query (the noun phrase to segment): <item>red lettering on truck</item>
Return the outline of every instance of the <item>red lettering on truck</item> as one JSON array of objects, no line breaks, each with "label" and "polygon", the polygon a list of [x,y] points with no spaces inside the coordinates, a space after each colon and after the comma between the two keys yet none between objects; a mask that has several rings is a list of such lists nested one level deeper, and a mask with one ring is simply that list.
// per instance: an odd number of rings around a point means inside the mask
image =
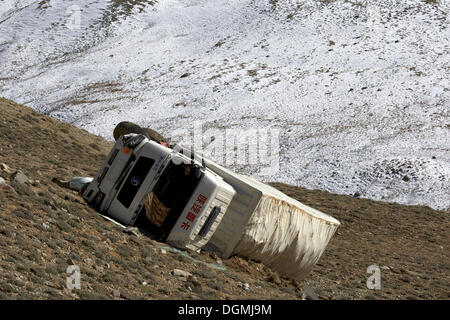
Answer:
[{"label": "red lettering on truck", "polygon": [[188,230],[190,227],[189,223],[185,222],[183,222],[181,228],[185,230]]},{"label": "red lettering on truck", "polygon": [[192,222],[194,222],[197,214],[200,213],[201,210],[207,199],[203,194],[200,194],[197,198],[195,203],[193,205],[190,210],[187,214],[185,218],[187,221],[183,221],[181,227],[182,229],[187,230],[191,227],[188,221]]},{"label": "red lettering on truck", "polygon": [[194,203],[194,204],[191,209],[191,211],[195,213],[196,214],[198,214],[199,213],[201,208],[202,208],[202,205],[198,204],[199,203]]},{"label": "red lettering on truck", "polygon": [[203,194],[200,194],[197,199],[197,202],[202,205],[204,205],[207,199]]},{"label": "red lettering on truck", "polygon": [[189,211],[186,217],[187,220],[193,222],[194,222],[194,221],[196,217],[196,215],[194,213],[190,212]]}]

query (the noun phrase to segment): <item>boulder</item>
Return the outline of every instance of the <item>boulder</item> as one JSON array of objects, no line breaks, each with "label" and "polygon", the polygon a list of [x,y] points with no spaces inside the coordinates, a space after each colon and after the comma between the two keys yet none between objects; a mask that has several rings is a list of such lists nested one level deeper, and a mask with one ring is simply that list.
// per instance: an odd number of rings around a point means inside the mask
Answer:
[{"label": "boulder", "polygon": [[9,166],[4,163],[1,163],[0,166],[0,170],[1,170],[7,173],[8,174],[14,173],[13,172],[13,171]]},{"label": "boulder", "polygon": [[0,178],[0,191],[9,191],[15,193],[17,193],[13,187],[7,184],[5,179],[1,177]]},{"label": "boulder", "polygon": [[178,269],[174,269],[171,273],[173,275],[178,277],[187,279],[188,277],[192,276],[192,274],[186,271]]},{"label": "boulder", "polygon": [[22,185],[31,183],[30,182],[30,180],[28,178],[22,171],[18,170],[11,176],[11,181]]}]

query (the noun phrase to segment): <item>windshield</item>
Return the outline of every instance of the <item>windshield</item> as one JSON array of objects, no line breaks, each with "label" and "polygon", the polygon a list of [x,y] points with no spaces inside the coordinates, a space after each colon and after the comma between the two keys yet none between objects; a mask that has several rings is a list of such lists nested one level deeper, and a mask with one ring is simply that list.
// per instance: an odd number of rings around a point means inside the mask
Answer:
[{"label": "windshield", "polygon": [[[143,212],[139,216],[144,216],[151,226],[148,226],[153,234],[162,240],[166,239],[174,225],[183,211],[204,174],[204,169],[197,165],[187,164],[175,164],[171,161],[160,177],[155,187],[152,192],[143,197]],[[143,222],[141,217],[138,221]]]}]

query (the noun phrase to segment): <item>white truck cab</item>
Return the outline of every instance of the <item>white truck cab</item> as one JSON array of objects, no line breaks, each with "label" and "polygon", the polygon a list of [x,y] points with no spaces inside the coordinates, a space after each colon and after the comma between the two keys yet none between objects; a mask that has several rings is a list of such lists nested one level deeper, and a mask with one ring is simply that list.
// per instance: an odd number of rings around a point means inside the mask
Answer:
[{"label": "white truck cab", "polygon": [[184,155],[146,138],[142,135],[130,134],[119,138],[93,180],[83,192],[83,198],[99,212],[126,226],[132,226],[143,227],[158,239],[178,247],[198,250],[208,242],[227,210],[228,206],[235,194],[234,189],[219,176],[194,159],[190,159]]}]

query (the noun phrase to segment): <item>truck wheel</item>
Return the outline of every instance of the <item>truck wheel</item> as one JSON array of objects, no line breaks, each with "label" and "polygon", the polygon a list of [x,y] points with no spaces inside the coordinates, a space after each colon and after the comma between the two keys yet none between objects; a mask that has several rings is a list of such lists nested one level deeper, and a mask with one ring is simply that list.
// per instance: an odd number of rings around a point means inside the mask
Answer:
[{"label": "truck wheel", "polygon": [[167,140],[160,134],[154,130],[153,130],[149,128],[145,128],[143,129],[147,132],[147,136],[151,139],[157,142],[166,141],[167,143]]},{"label": "truck wheel", "polygon": [[132,133],[141,134],[145,136],[147,136],[147,132],[144,130],[138,125],[131,122],[123,121],[125,122],[120,122],[115,128],[113,132],[114,138],[116,140],[118,140],[120,136]]},{"label": "truck wheel", "polygon": [[120,122],[115,128],[113,134],[116,141],[120,136],[132,133],[141,134],[145,136],[149,139],[159,143],[161,141],[166,141],[164,137],[157,132],[151,129],[147,128],[143,128],[136,124],[131,122],[125,121],[124,122]]}]

